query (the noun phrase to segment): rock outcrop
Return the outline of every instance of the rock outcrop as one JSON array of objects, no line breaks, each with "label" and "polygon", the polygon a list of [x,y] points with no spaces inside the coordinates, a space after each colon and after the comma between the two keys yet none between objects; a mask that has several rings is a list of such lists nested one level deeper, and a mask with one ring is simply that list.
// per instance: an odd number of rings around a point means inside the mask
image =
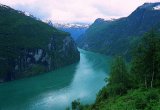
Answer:
[{"label": "rock outcrop", "polygon": [[7,6],[1,5],[0,8],[0,82],[3,82],[31,76],[47,72],[52,71],[56,69],[79,61],[80,57],[80,55],[75,43],[68,33],[58,30],[55,28],[36,19],[32,16],[27,16],[22,12],[13,9]]}]

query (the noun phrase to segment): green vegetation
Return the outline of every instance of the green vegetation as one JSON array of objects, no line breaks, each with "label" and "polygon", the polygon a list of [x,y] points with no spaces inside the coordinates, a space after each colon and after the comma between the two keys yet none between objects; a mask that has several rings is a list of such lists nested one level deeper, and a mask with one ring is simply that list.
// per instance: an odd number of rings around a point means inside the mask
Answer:
[{"label": "green vegetation", "polygon": [[135,50],[134,54],[133,55],[132,66],[131,71],[132,73],[135,77],[136,85],[145,86],[146,88],[151,87],[151,88],[155,86],[156,87],[160,85],[159,79],[160,77],[160,36],[156,32],[152,31],[149,33],[148,33],[144,36],[139,44]]},{"label": "green vegetation", "polygon": [[[21,12],[10,8],[11,7],[5,7],[1,6],[0,9],[0,55],[6,56],[6,55],[10,57],[14,55],[17,56],[16,53],[18,54],[20,52],[16,52],[20,49],[27,48],[39,48],[46,49],[51,36],[59,36],[59,40],[65,39],[63,38],[67,35],[69,34],[67,33],[65,33],[58,30],[48,25],[29,16],[25,16],[24,13]],[[14,50],[17,49],[16,51]]]},{"label": "green vegetation", "polygon": [[86,105],[84,106],[80,104],[80,101],[76,101],[76,100],[72,102],[72,109],[75,110],[160,110],[160,78],[160,33],[156,32],[152,30],[144,35],[137,45],[133,51],[131,62],[128,67],[125,63],[125,60],[120,56],[117,57],[114,61],[111,67],[110,73],[110,77],[106,79],[106,86],[101,89],[97,95],[97,97],[95,103],[91,105]]},{"label": "green vegetation", "polygon": [[[70,34],[59,30],[39,20],[38,20],[32,16],[26,16],[23,12],[15,10],[7,6],[1,4],[0,9],[0,82],[2,82],[6,80],[12,80],[18,77],[27,76],[38,74],[46,71],[53,70],[60,67],[65,66],[65,65],[74,63],[74,62],[79,60],[79,53],[75,45],[73,40],[69,37],[71,35]],[[38,60],[36,60],[35,55],[39,56]],[[41,52],[38,51],[40,50]]]},{"label": "green vegetation", "polygon": [[113,63],[112,65],[109,79],[107,80],[108,84],[107,85],[108,93],[110,96],[121,95],[127,92],[127,90],[131,87],[130,83],[131,85],[131,81],[130,81],[128,72],[125,62],[122,57],[117,57]]},{"label": "green vegetation", "polygon": [[129,90],[127,94],[115,96],[116,97],[110,97],[106,99],[104,99],[92,105],[85,109],[90,110],[159,110],[160,105],[159,107],[160,101],[159,102],[160,94],[160,90],[158,89],[136,89],[132,90]]},{"label": "green vegetation", "polygon": [[80,100],[78,98],[76,101],[75,99],[72,103],[72,110],[76,110],[81,108],[80,105],[81,107],[80,102]]},{"label": "green vegetation", "polygon": [[127,17],[122,18],[113,20],[111,20],[97,19],[87,30],[83,36],[79,39],[77,41],[78,46],[84,49],[89,50],[94,52],[98,52],[104,54],[113,56],[114,55],[125,55],[125,57],[129,57],[130,55],[130,51],[129,51],[132,47],[132,43],[135,39],[139,39],[144,33],[154,28],[159,30],[160,28],[160,11],[156,11],[151,8],[157,5],[159,5],[159,3],[157,4],[152,3],[147,5],[145,4],[139,7]]},{"label": "green vegetation", "polygon": [[4,75],[11,72],[11,69],[12,71],[14,67],[13,66],[15,62],[14,59],[18,58],[18,56],[22,56],[24,54],[23,51],[25,49],[32,50],[40,48],[45,50],[47,51],[49,41],[52,35],[53,36],[60,36],[58,37],[57,38],[57,42],[61,43],[61,46],[63,42],[61,42],[64,38],[67,34],[67,33],[62,32],[42,22],[37,20],[34,18],[29,16],[25,16],[25,14],[19,11],[18,11],[6,6],[0,6],[0,77],[4,77]]}]

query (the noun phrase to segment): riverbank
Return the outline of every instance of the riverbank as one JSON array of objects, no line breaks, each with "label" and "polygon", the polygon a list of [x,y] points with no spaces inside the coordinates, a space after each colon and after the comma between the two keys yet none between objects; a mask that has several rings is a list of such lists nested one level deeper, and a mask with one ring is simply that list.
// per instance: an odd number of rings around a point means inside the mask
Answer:
[{"label": "riverbank", "polygon": [[15,110],[19,109],[28,110],[45,110],[43,109],[52,110],[63,110],[68,106],[69,106],[72,101],[79,98],[82,99],[82,103],[86,104],[90,104],[94,102],[95,101],[97,92],[105,85],[105,83],[104,79],[108,72],[109,67],[111,58],[104,55],[99,54],[82,50],[80,48],[80,62],[77,63],[57,70],[49,73],[43,74],[33,77],[14,81],[0,84],[0,99],[5,101],[0,101],[0,109],[7,110]]}]

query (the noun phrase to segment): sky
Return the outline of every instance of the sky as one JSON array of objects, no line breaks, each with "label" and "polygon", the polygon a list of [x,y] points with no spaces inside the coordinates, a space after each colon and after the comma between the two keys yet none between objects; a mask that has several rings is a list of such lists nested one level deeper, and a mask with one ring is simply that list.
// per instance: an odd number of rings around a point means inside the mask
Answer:
[{"label": "sky", "polygon": [[146,2],[160,2],[160,0],[0,0],[0,3],[6,5],[7,5],[15,9],[27,12],[42,20],[51,20],[52,22],[59,23],[77,23],[75,22],[84,23],[91,23],[95,21],[95,19],[99,18],[110,19],[124,17],[128,16],[131,12],[132,12],[139,6]]}]

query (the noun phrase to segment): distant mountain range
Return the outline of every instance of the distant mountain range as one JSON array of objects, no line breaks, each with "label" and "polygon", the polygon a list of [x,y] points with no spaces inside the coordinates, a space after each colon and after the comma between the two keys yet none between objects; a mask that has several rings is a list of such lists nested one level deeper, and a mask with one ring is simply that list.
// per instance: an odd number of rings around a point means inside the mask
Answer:
[{"label": "distant mountain range", "polygon": [[[66,32],[69,32],[70,33],[72,38],[75,40],[77,40],[77,38],[78,38],[83,34],[84,34],[87,29],[89,28],[89,24],[79,23],[69,23],[65,24],[56,23],[52,24],[52,25],[58,29],[62,30]],[[51,25],[51,22],[50,23]]]},{"label": "distant mountain range", "polygon": [[158,3],[146,3],[139,7],[132,13],[127,17],[122,18],[118,19],[110,20],[105,20],[101,18],[98,19],[88,28],[83,36],[77,40],[77,43],[79,47],[87,50],[98,52],[109,55],[116,55],[121,54],[125,55],[129,54],[129,51],[133,44],[135,44],[137,39],[138,39],[146,32],[152,29],[159,29],[160,25],[160,2],[156,2]]}]

